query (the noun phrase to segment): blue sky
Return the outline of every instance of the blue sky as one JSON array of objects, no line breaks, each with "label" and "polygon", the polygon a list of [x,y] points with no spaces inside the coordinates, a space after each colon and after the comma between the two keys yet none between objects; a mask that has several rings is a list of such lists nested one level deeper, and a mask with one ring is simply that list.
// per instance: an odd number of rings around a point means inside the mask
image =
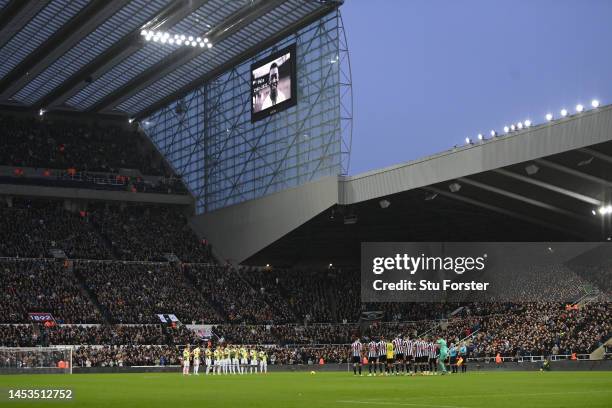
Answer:
[{"label": "blue sky", "polygon": [[351,174],[407,161],[445,150],[481,132],[487,134],[492,129],[501,130],[504,125],[527,119],[540,123],[549,110],[557,114],[562,107],[572,109],[579,101],[587,106],[594,97],[606,104],[612,103],[612,0],[346,0],[341,9],[348,37],[352,70],[354,105],[354,121]]}]

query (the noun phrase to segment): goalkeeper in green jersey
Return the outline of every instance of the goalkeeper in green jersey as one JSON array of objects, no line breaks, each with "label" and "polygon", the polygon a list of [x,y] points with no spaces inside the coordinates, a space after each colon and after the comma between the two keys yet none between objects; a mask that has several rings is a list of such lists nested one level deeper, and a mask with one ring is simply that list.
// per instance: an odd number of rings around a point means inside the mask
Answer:
[{"label": "goalkeeper in green jersey", "polygon": [[438,360],[438,364],[439,370],[441,372],[441,376],[447,374],[446,366],[445,363],[448,356],[448,349],[446,341],[442,338],[439,338],[436,342],[439,348]]}]

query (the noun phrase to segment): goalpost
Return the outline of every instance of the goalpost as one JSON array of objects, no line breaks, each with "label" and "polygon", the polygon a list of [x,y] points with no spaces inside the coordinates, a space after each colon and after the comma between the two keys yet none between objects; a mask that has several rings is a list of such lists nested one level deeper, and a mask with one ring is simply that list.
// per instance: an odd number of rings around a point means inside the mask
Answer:
[{"label": "goalpost", "polygon": [[73,348],[70,346],[56,346],[54,347],[0,347],[0,374],[72,374],[73,360]]}]

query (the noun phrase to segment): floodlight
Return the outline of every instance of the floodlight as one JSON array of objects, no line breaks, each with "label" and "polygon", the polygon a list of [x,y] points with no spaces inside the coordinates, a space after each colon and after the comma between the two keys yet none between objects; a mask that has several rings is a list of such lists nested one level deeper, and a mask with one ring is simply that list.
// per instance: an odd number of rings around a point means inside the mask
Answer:
[{"label": "floodlight", "polygon": [[562,109],[560,113],[562,117],[566,117],[568,115],[568,111],[566,109]]},{"label": "floodlight", "polygon": [[575,108],[576,112],[580,113],[583,112],[584,108],[585,107],[581,104],[577,104]]},{"label": "floodlight", "polygon": [[612,205],[607,205],[605,206],[601,206],[598,211],[600,215],[605,215],[612,214]]},{"label": "floodlight", "polygon": [[553,119],[553,115],[551,113],[547,113],[546,115],[546,119],[547,121],[551,121]]},{"label": "floodlight", "polygon": [[593,108],[597,108],[601,105],[600,104],[599,100],[595,99],[591,101],[591,105]]}]

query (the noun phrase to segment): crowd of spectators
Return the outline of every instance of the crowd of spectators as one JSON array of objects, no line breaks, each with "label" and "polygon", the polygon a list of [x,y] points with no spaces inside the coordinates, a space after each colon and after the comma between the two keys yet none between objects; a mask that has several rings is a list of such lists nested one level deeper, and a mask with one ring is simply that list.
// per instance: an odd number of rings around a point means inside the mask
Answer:
[{"label": "crowd of spectators", "polygon": [[35,258],[48,257],[52,249],[62,250],[68,258],[91,259],[113,259],[147,261],[167,261],[167,254],[171,254],[184,262],[212,262],[211,247],[206,241],[199,240],[187,224],[187,218],[176,208],[134,205],[125,207],[112,205],[98,206],[93,205],[83,210],[67,210],[63,201],[43,200],[13,199],[9,202],[0,202],[0,256],[9,257],[30,257]]},{"label": "crowd of spectators", "polygon": [[[0,145],[0,165],[41,168],[60,169],[76,168],[80,171],[95,171],[117,173],[122,169],[138,169],[145,175],[165,175],[161,159],[149,143],[135,131],[117,126],[102,126],[44,118],[20,117],[0,115],[0,126],[3,132],[3,141]],[[147,145],[148,149],[142,147]]]},{"label": "crowd of spectators", "polygon": [[108,345],[104,346],[81,346],[76,349],[73,356],[73,362],[74,366],[83,367],[113,367],[136,366],[155,366],[176,365],[180,363],[179,356],[180,352],[176,346],[156,345]]},{"label": "crowd of spectators", "polygon": [[281,322],[285,320],[282,315],[277,314],[275,310],[267,303],[258,290],[249,285],[239,274],[237,270],[229,266],[194,265],[184,265],[184,271],[192,280],[196,288],[203,292],[205,297],[215,304],[225,312],[228,321],[234,323],[264,323]]},{"label": "crowd of spectators", "polygon": [[159,323],[158,314],[174,314],[180,321],[188,323],[195,322],[218,322],[220,318],[216,312],[178,268],[166,263],[134,263],[117,261],[109,262],[95,262],[81,261],[74,264],[75,271],[83,280],[85,284],[93,293],[103,308],[108,311],[113,321],[117,323]]},{"label": "crowd of spectators", "polygon": [[498,352],[506,356],[523,355],[540,355],[580,353],[589,353],[608,339],[612,333],[612,322],[610,318],[612,311],[612,303],[592,303],[577,309],[568,309],[557,303],[542,303],[524,304],[522,312],[490,315],[473,322],[463,322],[463,328],[471,323],[472,327],[481,330],[476,333],[473,345],[474,356],[491,356]]},{"label": "crowd of spectators", "polygon": [[161,207],[136,205],[122,206],[105,205],[97,208],[92,208],[89,218],[111,245],[114,253],[122,260],[159,261],[167,260],[164,254],[173,254],[184,262],[211,262],[210,248],[206,241],[199,240],[189,226],[186,217],[177,209],[170,207]]},{"label": "crowd of spectators", "polygon": [[33,258],[48,257],[51,250],[55,249],[62,250],[69,258],[108,259],[112,257],[110,249],[106,242],[95,230],[86,217],[84,213],[67,211],[61,201],[38,201],[13,199],[9,208],[4,201],[0,206],[0,256],[9,257],[29,257]]},{"label": "crowd of spectators", "polygon": [[[336,320],[333,313],[331,303],[331,295],[325,290],[331,288],[327,269],[323,271],[315,269],[304,270],[300,269],[273,269],[260,271],[248,270],[244,272],[244,276],[255,284],[259,283],[261,294],[270,293],[270,297],[283,298],[285,302],[275,301],[277,310],[286,310],[286,314],[294,314],[297,322],[332,322]],[[345,293],[337,293],[342,297]]]},{"label": "crowd of spectators", "polygon": [[83,292],[77,280],[61,262],[38,260],[1,260],[0,265],[0,313],[2,323],[21,323],[29,321],[29,313],[38,312],[51,313],[59,323],[100,323],[103,319],[97,309]]},{"label": "crowd of spectators", "polygon": [[[494,315],[457,315],[448,320],[407,322],[390,322],[373,324],[366,328],[355,324],[287,325],[249,325],[225,324],[215,326],[212,331],[213,341],[234,344],[266,345],[271,364],[318,364],[322,358],[325,363],[346,363],[350,355],[349,343],[358,335],[365,342],[383,337],[389,341],[398,335],[434,340],[439,337],[445,337],[449,345],[458,344],[466,338],[470,357],[491,358],[499,354],[506,357],[566,355],[588,353],[603,344],[612,333],[612,327],[609,318],[612,307],[611,303],[593,303],[579,308],[568,308],[562,304],[541,302],[521,305]],[[28,346],[39,345],[41,339],[46,337],[51,345],[82,345],[75,354],[75,364],[83,366],[161,365],[178,364],[182,344],[206,345],[194,332],[182,326],[174,328],[157,325],[131,326],[65,326],[34,329],[32,325],[0,325],[0,346]]]},{"label": "crowd of spectators", "polygon": [[16,325],[0,325],[0,346],[9,347],[22,347],[68,345],[166,345],[193,344],[198,341],[197,335],[191,330],[182,325],[174,327],[153,324],[145,325],[54,325],[47,327],[41,325],[20,324]]}]

